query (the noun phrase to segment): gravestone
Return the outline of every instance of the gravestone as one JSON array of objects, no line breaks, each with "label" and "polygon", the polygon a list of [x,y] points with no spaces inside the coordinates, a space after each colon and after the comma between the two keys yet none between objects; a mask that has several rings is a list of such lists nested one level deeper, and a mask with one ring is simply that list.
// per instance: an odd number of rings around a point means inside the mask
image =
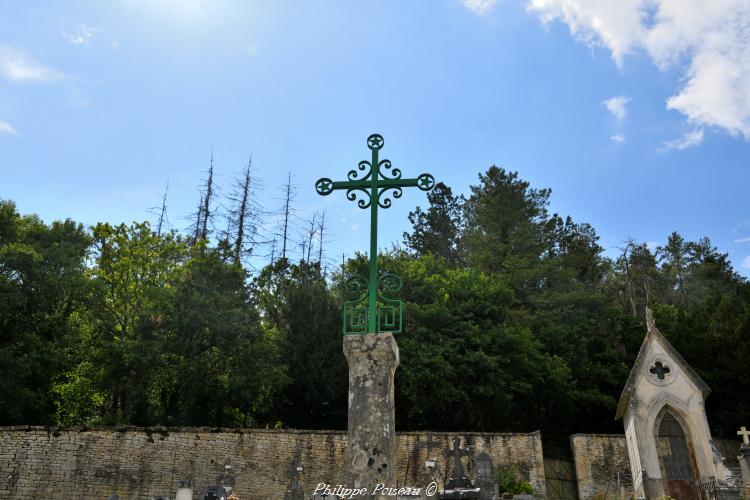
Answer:
[{"label": "gravestone", "polygon": [[742,442],[738,459],[740,463],[742,477],[742,481],[746,489],[750,491],[750,432],[743,425],[737,433],[742,438]]},{"label": "gravestone", "polygon": [[303,466],[296,459],[291,462],[289,468],[289,472],[292,478],[290,485],[285,496],[285,500],[304,500],[305,495],[300,481],[300,476],[303,471]]},{"label": "gravestone", "polygon": [[227,463],[224,467],[224,473],[218,476],[216,480],[217,485],[222,486],[226,492],[227,496],[231,495],[234,488],[235,483],[235,479],[231,474],[232,466]]},{"label": "gravestone", "polygon": [[348,424],[346,459],[346,479],[348,488],[366,488],[370,495],[380,482],[387,487],[396,487],[396,469],[394,447],[395,436],[394,375],[399,363],[399,350],[393,334],[402,332],[403,322],[403,303],[388,295],[401,289],[401,278],[387,273],[378,274],[377,261],[377,236],[378,208],[389,209],[393,199],[400,198],[405,187],[416,187],[423,191],[430,191],[436,184],[431,174],[422,174],[416,178],[402,180],[400,168],[394,168],[388,159],[379,160],[379,153],[384,145],[383,137],[375,133],[367,138],[367,145],[371,152],[371,161],[360,161],[356,169],[348,171],[347,181],[334,181],[328,178],[320,178],[315,185],[318,194],[326,196],[337,190],[345,190],[348,200],[357,202],[358,208],[370,210],[370,245],[368,278],[353,276],[346,278],[346,292],[356,293],[355,299],[344,301],[343,322],[343,350],[349,366]]},{"label": "gravestone", "polygon": [[202,493],[200,497],[201,500],[227,500],[228,495],[226,491],[223,486],[216,485],[212,485],[204,488]]},{"label": "gravestone", "polygon": [[453,442],[453,448],[449,450],[445,450],[444,455],[448,463],[453,459],[453,468],[451,474],[446,481],[444,491],[437,496],[441,499],[447,500],[458,499],[480,499],[480,488],[474,486],[472,482],[466,473],[462,463],[461,458],[465,456],[471,456],[472,452],[468,449],[464,449],[460,447],[460,439],[456,437]]},{"label": "gravestone", "polygon": [[495,478],[494,469],[491,457],[486,453],[482,451],[475,460],[477,476],[475,482],[475,486],[479,487],[480,491],[480,500],[496,500],[498,497],[498,485]]},{"label": "gravestone", "polygon": [[454,438],[453,445],[453,449],[444,451],[444,456],[449,463],[451,458],[453,459],[453,467],[451,475],[447,479],[445,487],[446,490],[451,490],[457,488],[468,488],[472,487],[471,481],[464,469],[461,459],[464,456],[471,456],[471,451],[460,447],[460,438]]},{"label": "gravestone", "polygon": [[178,481],[178,484],[176,493],[175,500],[193,500],[193,487],[191,478],[184,480]]},{"label": "gravestone", "polygon": [[[438,455],[434,454],[432,450],[443,449],[443,443],[439,441],[434,441],[432,432],[428,432],[426,441],[417,441],[413,448],[413,455],[418,472],[415,476],[418,484],[428,484],[433,481],[436,481],[435,474],[437,470]],[[420,463],[420,450],[426,449],[425,461]]]}]

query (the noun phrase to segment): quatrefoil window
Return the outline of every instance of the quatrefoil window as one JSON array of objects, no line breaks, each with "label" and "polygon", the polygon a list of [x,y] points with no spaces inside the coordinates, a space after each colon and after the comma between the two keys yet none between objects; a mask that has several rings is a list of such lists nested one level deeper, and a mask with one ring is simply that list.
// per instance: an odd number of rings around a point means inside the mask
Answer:
[{"label": "quatrefoil window", "polygon": [[660,361],[657,361],[650,367],[649,372],[653,377],[660,381],[664,381],[670,374],[671,370],[669,366]]}]

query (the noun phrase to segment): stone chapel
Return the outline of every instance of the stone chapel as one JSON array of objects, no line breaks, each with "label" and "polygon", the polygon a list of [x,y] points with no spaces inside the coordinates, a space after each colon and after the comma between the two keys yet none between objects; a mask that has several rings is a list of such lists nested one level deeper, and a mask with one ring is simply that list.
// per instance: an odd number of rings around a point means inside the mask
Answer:
[{"label": "stone chapel", "polygon": [[724,465],[717,448],[713,443],[704,407],[710,388],[675,349],[656,327],[651,310],[646,309],[647,333],[619,400],[616,418],[623,418],[635,497],[640,498],[661,498],[665,496],[682,499],[703,498],[703,490],[710,490],[715,495],[719,489],[732,491],[733,475]]}]

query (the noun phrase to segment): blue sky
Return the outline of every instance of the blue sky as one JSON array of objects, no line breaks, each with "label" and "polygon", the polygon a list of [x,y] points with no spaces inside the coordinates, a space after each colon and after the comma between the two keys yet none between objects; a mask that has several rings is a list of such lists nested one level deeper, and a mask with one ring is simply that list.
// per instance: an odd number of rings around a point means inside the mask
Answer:
[{"label": "blue sky", "polygon": [[[347,171],[369,155],[364,140],[375,131],[386,137],[382,154],[409,177],[427,171],[462,193],[492,164],[515,170],[535,187],[552,189],[552,211],[593,224],[611,256],[627,237],[659,245],[674,229],[690,240],[707,235],[743,275],[750,276],[750,164],[750,15],[746,2],[727,0],[703,8],[698,0],[625,0],[616,3],[591,0],[459,0],[355,2],[189,0],[32,2],[0,1],[0,197],[14,200],[22,213],[36,212],[46,221],[69,217],[87,224],[153,219],[146,209],[158,205],[165,185],[169,181],[169,219],[173,227],[183,229],[196,204],[212,147],[218,181],[228,192],[231,179],[252,158],[265,187],[258,197],[270,211],[282,207],[280,187],[290,171],[298,192],[295,201],[298,231],[315,210],[324,210],[329,223],[326,250],[330,260],[367,248],[369,217],[339,192],[322,199],[313,191],[316,178],[344,179]],[[427,203],[424,193],[411,189],[381,216],[381,248],[401,239],[408,211]],[[276,222],[270,216],[266,223],[270,233]]]}]

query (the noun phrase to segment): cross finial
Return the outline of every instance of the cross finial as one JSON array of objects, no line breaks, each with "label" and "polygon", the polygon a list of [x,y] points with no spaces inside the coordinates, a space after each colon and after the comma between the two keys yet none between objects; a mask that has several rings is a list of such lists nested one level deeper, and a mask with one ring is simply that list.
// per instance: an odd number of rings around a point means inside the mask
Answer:
[{"label": "cross finial", "polygon": [[741,426],[739,431],[737,431],[737,435],[742,437],[743,443],[745,445],[749,445],[750,443],[750,431],[747,430],[745,426]]}]

